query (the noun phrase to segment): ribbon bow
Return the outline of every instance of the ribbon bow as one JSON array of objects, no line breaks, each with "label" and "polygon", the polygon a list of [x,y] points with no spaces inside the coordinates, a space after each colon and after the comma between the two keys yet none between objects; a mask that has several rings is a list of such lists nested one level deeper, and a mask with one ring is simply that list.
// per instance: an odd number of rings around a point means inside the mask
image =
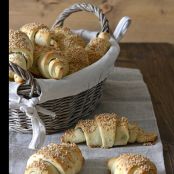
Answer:
[{"label": "ribbon bow", "polygon": [[36,104],[40,101],[36,98],[34,98],[27,100],[23,98],[22,99],[20,98],[17,102],[13,100],[9,101],[9,107],[12,109],[18,109],[23,112],[25,112],[27,116],[31,119],[33,134],[32,139],[28,147],[30,149],[36,149],[40,148],[43,144],[45,139],[46,131],[45,126],[43,122],[40,118],[38,114],[38,112],[42,113],[46,115],[50,115],[53,117],[57,116],[56,115],[54,112],[47,110],[42,107],[41,107]]}]

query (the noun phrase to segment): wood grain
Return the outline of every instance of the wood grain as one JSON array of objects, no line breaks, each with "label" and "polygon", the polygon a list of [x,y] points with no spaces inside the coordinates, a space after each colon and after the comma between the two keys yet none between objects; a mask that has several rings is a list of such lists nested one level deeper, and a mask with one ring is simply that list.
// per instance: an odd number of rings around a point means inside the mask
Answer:
[{"label": "wood grain", "polygon": [[[112,6],[112,10],[106,14],[106,15],[109,20],[112,31],[114,30],[116,25],[120,19],[124,16],[130,16],[132,19],[132,24],[128,32],[124,38],[123,38],[122,42],[167,42],[174,43],[174,0],[136,0],[108,0],[108,3]],[[10,28],[18,29],[22,25],[26,23],[36,21],[44,23],[51,27],[57,15],[66,8],[74,3],[81,2],[86,2],[94,4],[100,6],[103,1],[101,0],[39,0],[9,0],[9,24]],[[83,12],[78,13],[74,14],[66,21],[66,25],[72,28],[77,29],[83,28],[91,30],[99,30],[100,26],[98,21],[96,17],[90,14]]]},{"label": "wood grain", "polygon": [[138,68],[142,72],[144,80],[146,83],[150,92],[155,113],[157,120],[158,126],[164,148],[164,155],[166,170],[166,174],[170,174],[174,173],[174,125],[173,127],[174,121],[174,63],[174,45],[162,43],[161,44],[149,43],[135,44],[137,43],[121,43],[121,52],[117,60],[116,65],[122,67],[127,67]]}]

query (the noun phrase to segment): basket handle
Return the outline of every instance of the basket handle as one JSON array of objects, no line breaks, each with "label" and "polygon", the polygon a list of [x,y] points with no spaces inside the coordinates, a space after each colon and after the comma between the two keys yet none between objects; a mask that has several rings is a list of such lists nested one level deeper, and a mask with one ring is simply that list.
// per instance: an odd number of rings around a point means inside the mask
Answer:
[{"label": "basket handle", "polygon": [[15,64],[11,62],[9,62],[9,70],[13,71],[13,72],[21,77],[21,78],[25,80],[25,83],[21,85],[29,85],[31,86],[31,90],[29,96],[31,99],[33,96],[35,90],[36,92],[39,96],[41,92],[40,91],[40,87],[37,82],[36,79],[35,80],[31,73],[26,70],[25,70],[16,64]]},{"label": "basket handle", "polygon": [[115,29],[113,33],[113,35],[117,42],[121,42],[120,41],[123,37],[127,31],[131,23],[131,18],[127,16],[123,16],[125,17],[122,17]]},{"label": "basket handle", "polygon": [[109,34],[109,23],[102,11],[102,10],[95,6],[90,4],[85,3],[81,3],[79,4],[75,4],[70,7],[65,9],[57,18],[55,22],[52,26],[51,29],[54,29],[56,27],[62,27],[64,23],[64,20],[71,14],[75,12],[81,11],[85,11],[93,13],[98,17],[101,25],[101,32],[108,32]]}]

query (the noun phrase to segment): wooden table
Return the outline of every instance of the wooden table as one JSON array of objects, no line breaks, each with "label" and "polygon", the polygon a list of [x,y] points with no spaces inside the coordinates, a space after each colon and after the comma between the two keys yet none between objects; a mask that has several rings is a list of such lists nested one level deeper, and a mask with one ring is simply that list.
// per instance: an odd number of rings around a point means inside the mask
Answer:
[{"label": "wooden table", "polygon": [[121,43],[121,52],[115,64],[120,67],[138,68],[142,72],[144,80],[146,83],[150,92],[155,113],[164,149],[164,156],[166,171],[167,174],[174,174],[174,45],[169,44],[165,43]]}]

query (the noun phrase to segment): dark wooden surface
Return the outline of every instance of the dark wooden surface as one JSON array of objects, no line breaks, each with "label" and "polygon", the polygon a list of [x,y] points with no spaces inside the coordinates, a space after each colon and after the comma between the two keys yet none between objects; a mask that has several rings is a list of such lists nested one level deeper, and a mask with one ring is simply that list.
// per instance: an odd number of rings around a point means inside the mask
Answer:
[{"label": "dark wooden surface", "polygon": [[121,47],[121,51],[118,59],[115,64],[120,67],[138,68],[142,72],[144,80],[146,83],[150,92],[155,113],[164,149],[164,157],[166,169],[166,174],[174,174],[174,45],[163,43],[122,43],[120,47]]}]

